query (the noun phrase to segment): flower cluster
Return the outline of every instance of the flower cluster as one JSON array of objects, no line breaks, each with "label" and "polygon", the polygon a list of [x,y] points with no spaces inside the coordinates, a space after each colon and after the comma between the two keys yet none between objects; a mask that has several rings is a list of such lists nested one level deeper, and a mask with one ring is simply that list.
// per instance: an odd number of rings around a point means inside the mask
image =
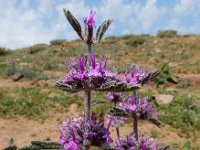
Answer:
[{"label": "flower cluster", "polygon": [[106,129],[104,126],[104,121],[102,120],[98,122],[97,118],[94,113],[89,121],[85,121],[85,119],[81,117],[77,118],[71,118],[69,122],[64,122],[60,129],[61,134],[59,142],[60,144],[64,145],[64,149],[67,150],[78,150],[82,147],[81,146],[85,145],[89,146],[90,145],[98,145],[105,144],[105,143],[109,144],[113,142],[110,136],[110,134],[109,129],[110,123]]},{"label": "flower cluster", "polygon": [[88,19],[87,18],[86,16],[84,19],[83,18],[85,25],[87,25],[89,27],[94,27],[96,23],[96,20],[95,22],[94,17],[96,13],[94,10],[94,13],[91,9],[90,14],[90,15]]},{"label": "flower cluster", "polygon": [[124,117],[116,116],[112,116],[108,115],[108,122],[110,122],[110,125],[115,126],[113,127],[119,128],[119,126],[123,125],[125,122],[125,118]]},{"label": "flower cluster", "polygon": [[[73,59],[71,59],[71,63],[70,65],[65,61],[64,63],[66,67],[67,71],[67,73],[63,80],[62,78],[61,86],[64,86],[69,85],[70,87],[75,86],[76,89],[85,89],[96,90],[102,86],[104,84],[111,82],[111,86],[115,87],[113,86],[117,85],[116,88],[123,88],[126,90],[126,87],[131,88],[139,88],[140,86],[140,80],[145,76],[146,72],[139,70],[137,66],[136,73],[133,72],[133,68],[130,70],[132,70],[130,75],[125,74],[125,78],[120,79],[118,75],[118,74],[112,72],[108,70],[106,66],[108,57],[107,56],[105,60],[101,57],[100,61],[97,61],[96,56],[94,52],[91,52],[88,56],[80,57]],[[111,100],[112,96],[113,95],[109,95],[110,99],[112,102],[114,100]],[[113,80],[114,81],[118,84],[112,84]],[[118,91],[123,91],[123,89],[121,90],[119,89]]]},{"label": "flower cluster", "polygon": [[133,65],[130,69],[130,73],[128,76],[128,70],[126,70],[125,75],[124,81],[126,82],[135,84],[140,83],[140,81],[144,78],[147,73],[147,72],[144,71],[139,69],[140,68],[136,65]]},{"label": "flower cluster", "polygon": [[116,145],[115,145],[118,150],[157,150],[158,148],[158,144],[156,144],[153,138],[147,137],[146,138],[142,136],[141,137],[140,135],[138,140],[135,139],[134,135],[129,135],[131,136],[128,136],[124,138],[118,138],[117,142],[116,140]]},{"label": "flower cluster", "polygon": [[[120,92],[109,92],[107,95],[107,99],[111,102],[113,102],[115,107],[117,106],[120,101],[121,103],[123,99],[122,97],[122,93]],[[125,118],[118,116],[114,116],[108,115],[108,121],[111,121],[111,125],[117,128],[125,123]]]},{"label": "flower cluster", "polygon": [[92,52],[89,54],[89,58],[90,66],[88,66],[88,57],[80,57],[73,59],[71,59],[71,69],[70,67],[67,63],[66,60],[64,63],[66,67],[67,71],[67,74],[64,79],[63,82],[67,82],[73,79],[78,79],[95,78],[99,78],[99,80],[106,78],[118,78],[117,74],[111,72],[107,70],[106,66],[107,58],[103,61],[101,58],[100,62],[97,62],[96,60],[96,56],[94,52]]},{"label": "flower cluster", "polygon": [[133,114],[137,114],[138,117],[142,119],[145,119],[149,116],[147,115],[156,116],[156,113],[151,104],[152,103],[149,103],[147,98],[142,99],[142,98],[137,97],[133,95],[131,96],[130,96],[124,99],[124,101],[119,104],[121,109],[125,111],[125,112],[129,114],[129,116],[133,117]]}]

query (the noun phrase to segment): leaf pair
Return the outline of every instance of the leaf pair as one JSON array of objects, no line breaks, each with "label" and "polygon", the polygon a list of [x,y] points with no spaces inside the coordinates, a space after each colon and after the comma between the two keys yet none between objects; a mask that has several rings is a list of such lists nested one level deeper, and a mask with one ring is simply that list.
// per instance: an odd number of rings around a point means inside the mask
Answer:
[{"label": "leaf pair", "polygon": [[[67,19],[71,25],[78,35],[82,40],[87,39],[83,37],[81,26],[77,19],[73,16],[69,10],[64,9],[64,13]],[[99,43],[101,40],[104,34],[112,22],[112,20],[110,19],[105,21],[102,23],[103,24],[99,26],[96,33],[96,38],[94,42],[92,43]]]}]

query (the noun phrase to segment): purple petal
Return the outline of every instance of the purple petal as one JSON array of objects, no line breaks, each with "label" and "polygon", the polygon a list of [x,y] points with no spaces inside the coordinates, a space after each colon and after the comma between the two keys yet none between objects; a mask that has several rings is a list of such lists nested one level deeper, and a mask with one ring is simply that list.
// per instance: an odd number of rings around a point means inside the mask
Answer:
[{"label": "purple petal", "polygon": [[67,150],[79,150],[79,146],[76,142],[72,140],[73,141],[67,142],[69,143],[64,144],[64,149]]}]

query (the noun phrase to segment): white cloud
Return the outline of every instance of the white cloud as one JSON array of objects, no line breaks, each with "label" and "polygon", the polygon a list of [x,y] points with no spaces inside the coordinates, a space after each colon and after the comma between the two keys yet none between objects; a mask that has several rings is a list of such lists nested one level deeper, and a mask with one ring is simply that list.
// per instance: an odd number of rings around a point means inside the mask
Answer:
[{"label": "white cloud", "polygon": [[[63,12],[63,8],[69,9],[81,22],[83,17],[88,15],[90,9],[97,11],[97,26],[105,19],[113,18],[114,19],[113,23],[107,33],[108,34],[141,33],[152,33],[160,27],[165,28],[173,28],[185,33],[199,31],[198,27],[200,26],[200,3],[196,0],[180,0],[174,7],[169,10],[168,6],[161,6],[157,0],[147,0],[142,4],[140,0],[133,0],[129,2],[125,2],[125,0],[103,0],[99,3],[91,8],[90,6],[86,6],[86,3],[82,0],[69,0],[65,1],[45,0],[37,0],[33,9],[31,1],[25,0],[17,1],[19,0],[0,0],[0,46],[15,48],[27,46],[31,44],[48,42],[53,39],[63,38],[68,39],[78,38],[78,37],[69,24],[66,19]],[[188,18],[192,18],[195,23],[193,26],[189,26],[183,24],[183,20]],[[160,21],[167,17],[169,17],[164,22]]]},{"label": "white cloud", "polygon": [[173,10],[173,14],[174,14],[171,19],[172,20],[169,20],[168,28],[171,28],[176,30],[180,32],[181,33],[199,33],[200,19],[200,5],[199,0],[180,0],[179,3],[176,4]]},{"label": "white cloud", "polygon": [[83,1],[75,0],[71,0],[64,3],[60,3],[56,4],[54,0],[45,0],[37,1],[37,5],[35,9],[31,8],[31,1],[23,0],[21,1],[20,6],[17,6],[15,0],[10,1],[4,0],[0,0],[0,16],[5,16],[0,18],[0,46],[12,48],[18,48],[31,45],[37,43],[48,43],[51,39],[62,38],[71,39],[79,37],[72,31],[72,29],[67,22],[63,12],[63,8],[69,9],[74,15],[80,17],[89,12],[89,7],[85,6]]},{"label": "white cloud", "polygon": [[47,42],[55,36],[53,33],[49,32],[49,29],[45,28],[43,22],[40,18],[40,16],[37,11],[30,8],[30,4],[26,0],[22,1],[21,5],[18,8],[15,4],[14,1],[10,2],[12,1],[1,0],[1,6],[3,6],[1,9],[0,15],[4,17],[0,17],[0,33],[1,31],[0,38],[0,45],[3,46],[11,48],[15,48],[25,46],[27,46],[31,44],[43,42]]},{"label": "white cloud", "polygon": [[175,9],[174,9],[176,14],[178,15],[187,14],[189,13],[192,7],[195,7],[195,5],[194,5],[196,0],[180,0],[180,4],[179,2],[175,7]]}]

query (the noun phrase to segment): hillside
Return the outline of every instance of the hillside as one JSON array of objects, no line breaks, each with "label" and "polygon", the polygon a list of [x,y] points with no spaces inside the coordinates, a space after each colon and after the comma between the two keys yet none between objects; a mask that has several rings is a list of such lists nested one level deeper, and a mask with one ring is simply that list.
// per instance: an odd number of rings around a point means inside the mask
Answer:
[{"label": "hillside", "polygon": [[[84,55],[85,51],[85,45],[79,40],[70,41],[60,40],[55,40],[47,44],[39,44],[24,48],[12,51],[0,52],[0,131],[1,137],[0,142],[4,145],[0,145],[0,149],[7,144],[8,138],[12,136],[16,141],[17,145],[28,143],[32,139],[38,138],[43,139],[49,137],[54,140],[58,139],[59,132],[57,128],[59,124],[73,114],[82,113],[83,93],[73,94],[66,93],[53,87],[53,79],[64,76],[66,71],[63,62],[65,60],[70,61],[70,57],[74,57],[80,55]],[[180,36],[178,35],[168,36],[130,35],[125,35],[120,37],[110,36],[100,43],[93,47],[99,58],[108,55],[108,67],[121,74],[125,72],[126,68],[133,64],[138,64],[141,68],[148,69],[156,68],[160,70],[165,63],[168,67],[167,74],[172,74],[179,77],[181,81],[176,84],[169,82],[160,83],[159,88],[156,88],[155,84],[145,86],[139,94],[143,96],[148,96],[154,102],[156,95],[169,95],[173,97],[173,101],[165,104],[155,102],[155,106],[158,111],[159,117],[165,126],[161,129],[155,128],[146,122],[148,129],[141,125],[142,134],[150,133],[150,135],[156,137],[162,143],[168,143],[178,148],[193,149],[197,149],[200,145],[200,126],[199,128],[200,119],[200,36],[196,35],[190,35]],[[105,113],[106,108],[110,108],[110,104],[103,104],[95,107],[98,114]],[[92,99],[106,99],[106,93],[100,93],[96,92]],[[124,135],[131,127],[127,125],[124,131]],[[12,124],[17,121],[17,126]],[[26,138],[19,140],[24,136]],[[23,128],[27,128],[24,132]]]}]

